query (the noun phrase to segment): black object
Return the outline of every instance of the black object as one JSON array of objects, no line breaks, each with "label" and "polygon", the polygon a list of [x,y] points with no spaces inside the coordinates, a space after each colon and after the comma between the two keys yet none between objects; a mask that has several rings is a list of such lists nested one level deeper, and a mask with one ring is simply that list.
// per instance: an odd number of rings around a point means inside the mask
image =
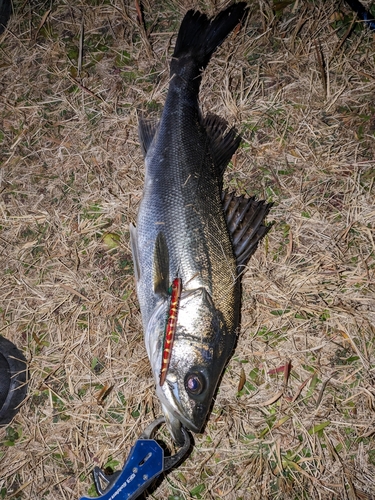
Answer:
[{"label": "black object", "polygon": [[[152,439],[152,435],[157,428],[166,421],[164,417],[159,417],[147,427],[138,439],[132,448],[123,469],[107,476],[99,467],[95,467],[93,471],[93,475],[96,488],[102,500],[110,500],[116,498],[116,500],[133,500],[138,499],[143,492],[162,474],[177,466],[187,455],[192,445],[190,435],[183,426],[182,429],[183,442],[182,446],[176,454],[165,457],[164,450],[156,440]],[[90,497],[81,497],[81,500],[90,500]]]},{"label": "black object", "polygon": [[0,335],[0,426],[7,425],[18,411],[19,406],[26,396],[27,390],[27,368],[26,359],[13,343]]},{"label": "black object", "polygon": [[4,31],[5,27],[12,12],[12,9],[11,0],[0,0],[0,34]]},{"label": "black object", "polygon": [[375,20],[373,17],[358,0],[346,0],[348,5],[352,8],[353,11],[357,13],[358,17],[372,30],[375,31]]}]

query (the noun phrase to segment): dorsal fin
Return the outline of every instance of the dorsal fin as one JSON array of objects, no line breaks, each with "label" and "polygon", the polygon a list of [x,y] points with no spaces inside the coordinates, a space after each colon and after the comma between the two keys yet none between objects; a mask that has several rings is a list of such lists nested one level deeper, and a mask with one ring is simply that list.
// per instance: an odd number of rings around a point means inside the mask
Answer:
[{"label": "dorsal fin", "polygon": [[227,121],[209,112],[203,120],[202,124],[206,131],[210,139],[211,153],[213,161],[221,180],[227,166],[233,155],[240,145],[241,139],[235,128],[228,128],[228,124]]},{"label": "dorsal fin", "polygon": [[265,225],[264,220],[272,207],[272,203],[267,203],[263,200],[257,201],[255,197],[247,198],[223,191],[222,196],[222,202],[229,232],[230,232],[238,270],[247,264],[248,260],[257,248],[259,242],[267,233],[272,225]]},{"label": "dorsal fin", "polygon": [[169,254],[167,244],[164,233],[159,232],[156,238],[155,243],[153,261],[153,285],[154,293],[159,295],[166,296],[168,295],[169,281]]},{"label": "dorsal fin", "polygon": [[138,133],[143,155],[145,157],[150,146],[157,131],[159,123],[158,119],[147,119],[143,117],[139,117],[138,129]]}]

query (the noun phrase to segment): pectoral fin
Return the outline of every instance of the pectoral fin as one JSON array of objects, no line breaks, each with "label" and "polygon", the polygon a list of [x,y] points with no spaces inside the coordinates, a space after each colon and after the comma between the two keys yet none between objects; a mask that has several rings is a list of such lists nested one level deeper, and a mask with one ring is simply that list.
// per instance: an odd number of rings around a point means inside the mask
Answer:
[{"label": "pectoral fin", "polygon": [[130,240],[131,248],[133,259],[135,278],[138,283],[140,277],[139,255],[138,253],[137,234],[137,230],[135,226],[134,226],[131,222],[129,226],[130,236]]},{"label": "pectoral fin", "polygon": [[160,295],[165,296],[168,294],[169,282],[169,254],[167,244],[164,234],[165,233],[159,232],[155,241],[154,253],[153,266],[153,283],[154,293]]}]

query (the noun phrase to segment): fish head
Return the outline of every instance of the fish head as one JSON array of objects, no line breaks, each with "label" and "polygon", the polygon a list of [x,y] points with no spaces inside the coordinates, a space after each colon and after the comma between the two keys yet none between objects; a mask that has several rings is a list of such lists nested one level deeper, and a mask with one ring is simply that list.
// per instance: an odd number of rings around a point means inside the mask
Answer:
[{"label": "fish head", "polygon": [[228,331],[221,313],[215,308],[212,298],[205,288],[199,288],[194,290],[183,291],[180,300],[178,311],[177,324],[174,335],[170,359],[164,384],[160,385],[160,374],[163,354],[164,338],[164,333],[168,311],[168,300],[161,302],[155,310],[150,320],[145,336],[147,349],[151,364],[156,385],[156,389],[168,427],[174,440],[180,445],[183,441],[183,435],[181,429],[181,425],[194,432],[200,432],[205,423],[219,379],[233,348],[235,336]]}]

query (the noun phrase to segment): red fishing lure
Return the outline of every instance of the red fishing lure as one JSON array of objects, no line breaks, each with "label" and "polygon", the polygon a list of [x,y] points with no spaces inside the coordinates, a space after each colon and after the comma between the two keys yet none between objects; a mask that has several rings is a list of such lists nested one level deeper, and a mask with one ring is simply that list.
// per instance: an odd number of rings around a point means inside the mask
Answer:
[{"label": "red fishing lure", "polygon": [[162,363],[160,375],[160,387],[164,384],[166,377],[168,368],[170,361],[174,336],[176,329],[177,321],[178,309],[182,288],[182,282],[181,278],[176,278],[173,280],[172,287],[170,305],[168,313],[165,334],[164,339],[163,352]]}]

